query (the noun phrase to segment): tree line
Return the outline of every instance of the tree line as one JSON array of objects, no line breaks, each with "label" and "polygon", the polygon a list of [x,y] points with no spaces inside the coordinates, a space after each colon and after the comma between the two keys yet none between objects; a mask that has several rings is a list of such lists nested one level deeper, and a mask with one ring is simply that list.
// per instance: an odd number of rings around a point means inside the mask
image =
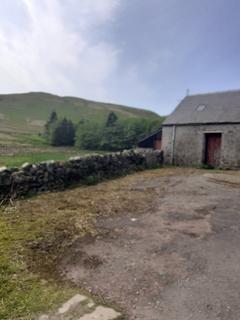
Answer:
[{"label": "tree line", "polygon": [[147,135],[159,129],[161,122],[161,118],[152,120],[151,119],[139,118],[119,119],[115,112],[110,112],[107,117],[105,123],[97,123],[89,121],[83,119],[76,125],[70,120],[66,118],[59,118],[56,112],[53,110],[45,126],[45,135],[49,144],[55,146],[75,146],[81,149],[92,150],[99,150],[116,151],[135,147],[139,141]]}]

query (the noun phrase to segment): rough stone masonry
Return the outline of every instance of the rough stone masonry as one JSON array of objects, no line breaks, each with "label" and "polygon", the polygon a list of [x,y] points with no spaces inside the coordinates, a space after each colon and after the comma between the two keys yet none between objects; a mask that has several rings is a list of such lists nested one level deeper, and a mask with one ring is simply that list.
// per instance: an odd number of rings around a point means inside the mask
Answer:
[{"label": "rough stone masonry", "polygon": [[56,190],[62,190],[70,186],[81,184],[92,184],[102,180],[126,174],[132,172],[160,166],[163,162],[163,156],[161,151],[151,151],[131,150],[117,153],[102,155],[97,155],[71,158],[67,161],[49,161],[36,164],[25,164],[20,168],[8,168],[4,167],[0,168],[0,201],[3,203],[8,200],[27,195],[33,195],[40,192]]}]

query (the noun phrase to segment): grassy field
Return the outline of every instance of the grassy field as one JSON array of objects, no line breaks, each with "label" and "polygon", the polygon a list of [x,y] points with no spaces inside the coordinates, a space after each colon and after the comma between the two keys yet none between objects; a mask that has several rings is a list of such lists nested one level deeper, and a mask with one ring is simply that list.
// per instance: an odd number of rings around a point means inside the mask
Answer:
[{"label": "grassy field", "polygon": [[0,156],[0,166],[14,167],[18,167],[27,162],[28,163],[38,163],[43,161],[54,160],[66,160],[69,158],[69,154],[60,153],[56,152],[42,152],[36,153],[38,152],[35,153],[21,154],[13,156]]},{"label": "grassy field", "polygon": [[18,94],[0,95],[0,123],[1,131],[8,132],[21,132],[26,133],[30,132],[35,133],[42,132],[44,125],[50,114],[54,109],[60,117],[64,116],[72,120],[76,123],[82,119],[89,120],[96,122],[100,122],[105,121],[109,112],[113,111],[117,114],[119,118],[141,118],[158,119],[160,118],[156,113],[141,109],[128,107],[106,103],[95,102],[73,97],[62,97],[45,93],[28,93],[24,94]]},{"label": "grassy field", "polygon": [[25,163],[38,163],[43,161],[54,160],[67,160],[73,156],[81,156],[95,154],[102,154],[107,152],[101,151],[94,151],[80,150],[74,147],[52,147],[47,144],[43,137],[36,134],[10,133],[12,134],[7,135],[4,133],[0,132],[0,166],[14,167],[18,167]]},{"label": "grassy field", "polygon": [[57,151],[51,150],[51,152],[48,151],[50,148],[45,151],[28,153],[14,155],[10,156],[6,155],[0,155],[0,166],[14,167],[18,167],[25,163],[37,163],[45,161],[54,160],[63,160],[61,161],[68,160],[70,157],[75,156],[80,156],[93,154],[100,153],[104,153],[99,151],[93,152],[81,150],[79,151],[73,148],[69,148],[61,151]]},{"label": "grassy field", "polygon": [[98,123],[106,121],[108,115],[110,111],[114,111],[120,119],[139,118],[158,120],[164,119],[152,111],[145,110],[107,103],[102,103],[71,97],[62,97],[46,93],[27,93],[23,94],[12,94],[0,95],[0,166],[21,166],[24,162],[35,163],[50,160],[66,160],[72,156],[82,155],[91,153],[73,148],[57,148],[49,147],[41,135],[45,124],[51,112],[55,110],[59,117],[66,117],[76,123],[83,119]]}]

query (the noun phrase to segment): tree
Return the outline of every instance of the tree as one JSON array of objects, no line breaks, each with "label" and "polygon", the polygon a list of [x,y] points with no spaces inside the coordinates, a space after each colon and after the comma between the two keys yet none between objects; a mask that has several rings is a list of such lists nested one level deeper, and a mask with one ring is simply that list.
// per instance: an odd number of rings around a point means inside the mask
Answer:
[{"label": "tree", "polygon": [[51,127],[57,122],[58,118],[56,111],[52,111],[48,120],[45,125],[45,134],[47,138],[49,138]]},{"label": "tree", "polygon": [[103,150],[112,151],[116,151],[124,149],[124,127],[119,123],[118,123],[113,126],[107,127],[104,128],[102,137],[100,149]]},{"label": "tree", "polygon": [[93,150],[97,150],[100,149],[102,136],[103,136],[103,127],[97,124],[86,122],[82,123],[80,122],[77,127],[76,133],[75,144],[75,145],[81,149]]},{"label": "tree", "polygon": [[58,117],[56,111],[52,111],[51,115],[50,116],[50,120],[49,118],[50,123],[52,123],[56,121],[57,121]]},{"label": "tree", "polygon": [[121,122],[124,129],[123,139],[122,146],[124,149],[128,149],[136,147],[137,143],[145,136],[147,135],[148,131],[148,122],[147,120],[143,118],[144,119],[128,119]]},{"label": "tree", "polygon": [[97,150],[115,151],[132,148],[136,147],[138,142],[143,138],[151,133],[160,127],[161,119],[154,120],[150,119],[142,118],[130,118],[123,120],[118,120],[117,116],[114,112],[110,112],[107,119],[106,123],[101,125],[90,122],[80,122],[77,128],[76,137],[76,146],[82,149]]},{"label": "tree", "polygon": [[49,141],[50,139],[50,144],[56,146],[70,146],[74,145],[75,137],[75,129],[73,124],[71,120],[67,120],[65,117],[64,119],[57,121],[53,126],[52,124]]},{"label": "tree", "polygon": [[117,123],[118,119],[117,115],[113,112],[110,112],[107,119],[106,123],[106,127],[111,127],[115,125]]},{"label": "tree", "polygon": [[158,130],[160,129],[158,128],[160,128],[163,121],[164,121],[165,117],[159,117],[159,119],[149,120],[148,123],[148,134],[150,134]]}]

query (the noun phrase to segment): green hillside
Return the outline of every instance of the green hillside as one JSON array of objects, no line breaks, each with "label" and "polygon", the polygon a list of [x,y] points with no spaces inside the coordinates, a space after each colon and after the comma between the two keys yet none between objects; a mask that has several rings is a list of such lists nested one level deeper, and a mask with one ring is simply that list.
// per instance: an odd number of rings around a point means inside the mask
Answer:
[{"label": "green hillside", "polygon": [[146,110],[111,104],[107,103],[103,103],[85,100],[80,98],[70,97],[62,97],[46,93],[26,93],[22,94],[14,94],[0,95],[0,132],[31,133],[37,133],[43,130],[44,125],[52,110],[55,110],[60,117],[65,116],[76,123],[82,119],[98,122],[104,121],[110,111],[113,111],[121,118],[137,117],[155,119],[159,119],[159,117],[156,113]]}]

